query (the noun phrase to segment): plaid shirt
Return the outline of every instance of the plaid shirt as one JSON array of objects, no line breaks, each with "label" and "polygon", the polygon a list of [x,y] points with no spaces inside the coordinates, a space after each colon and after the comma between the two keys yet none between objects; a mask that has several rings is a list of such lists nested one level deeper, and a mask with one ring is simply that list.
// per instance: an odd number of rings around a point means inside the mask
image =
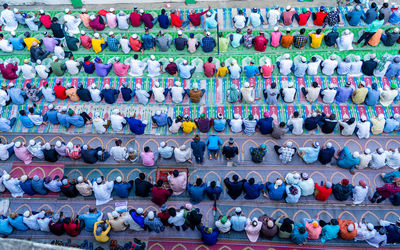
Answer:
[{"label": "plaid shirt", "polygon": [[279,151],[281,154],[279,155],[279,159],[281,159],[282,163],[285,164],[286,164],[291,161],[293,156],[295,153],[295,149],[287,147],[281,147],[279,150]]},{"label": "plaid shirt", "polygon": [[107,44],[111,52],[112,51],[118,51],[118,47],[119,41],[114,37],[108,37],[107,40]]},{"label": "plaid shirt", "polygon": [[255,163],[261,163],[263,160],[264,155],[265,157],[266,152],[267,151],[265,151],[260,148],[254,148],[252,152],[251,151],[252,159]]},{"label": "plaid shirt", "polygon": [[393,183],[387,183],[381,187],[376,188],[376,191],[384,198],[388,198],[397,193],[400,192],[400,187]]},{"label": "plaid shirt", "polygon": [[308,40],[308,39],[309,38],[304,35],[299,34],[294,37],[294,46],[297,48],[304,48]]},{"label": "plaid shirt", "polygon": [[329,12],[324,21],[323,27],[325,28],[327,25],[332,26],[334,26],[338,24],[340,20],[340,11],[338,10],[334,11]]},{"label": "plaid shirt", "polygon": [[216,44],[215,41],[215,39],[211,37],[205,37],[203,38],[202,38],[200,43],[201,43],[202,48],[204,52],[209,52],[213,51],[214,48]]}]

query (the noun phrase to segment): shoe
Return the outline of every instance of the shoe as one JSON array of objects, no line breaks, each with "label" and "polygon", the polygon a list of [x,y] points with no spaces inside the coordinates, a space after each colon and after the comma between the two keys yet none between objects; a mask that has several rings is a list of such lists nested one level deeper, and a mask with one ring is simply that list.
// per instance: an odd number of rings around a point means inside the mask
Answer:
[{"label": "shoe", "polygon": [[140,239],[135,238],[134,239],[134,243],[139,244],[143,243],[139,240]]}]

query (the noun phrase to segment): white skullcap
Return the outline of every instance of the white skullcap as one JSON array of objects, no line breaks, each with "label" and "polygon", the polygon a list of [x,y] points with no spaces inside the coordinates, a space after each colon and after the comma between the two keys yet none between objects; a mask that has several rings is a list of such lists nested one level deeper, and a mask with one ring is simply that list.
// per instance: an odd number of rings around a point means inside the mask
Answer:
[{"label": "white skullcap", "polygon": [[94,33],[94,37],[97,38],[99,38],[100,37],[99,33]]},{"label": "white skullcap", "polygon": [[371,152],[372,151],[368,148],[367,147],[364,151],[365,154],[370,154]]},{"label": "white skullcap", "polygon": [[393,31],[395,33],[399,33],[400,31],[400,29],[396,27]]},{"label": "white skullcap", "polygon": [[9,83],[9,87],[14,87],[14,83]]},{"label": "white skullcap", "polygon": [[142,214],[143,212],[143,208],[139,208],[136,210],[137,214]]},{"label": "white skullcap", "polygon": [[28,211],[27,209],[23,214],[24,217],[29,217],[30,213],[29,209]]},{"label": "white skullcap", "polygon": [[69,13],[70,11],[70,9],[66,8],[65,11],[65,13]]},{"label": "white skullcap", "polygon": [[285,59],[290,59],[290,55],[288,54],[284,54],[283,57]]},{"label": "white skullcap", "polygon": [[66,87],[69,88],[73,87],[72,86],[72,85],[69,81],[67,84],[66,82]]},{"label": "white skullcap", "polygon": [[332,147],[332,143],[328,142],[326,145],[327,148],[331,148]]},{"label": "white skullcap", "polygon": [[79,183],[83,182],[83,177],[81,176],[80,175],[77,179],[78,183]]},{"label": "white skullcap", "polygon": [[235,212],[237,213],[241,213],[242,211],[241,207],[236,207]]},{"label": "white skullcap", "polygon": [[234,119],[240,119],[240,115],[238,114],[234,114]]},{"label": "white skullcap", "polygon": [[150,58],[151,60],[155,60],[155,56],[153,55],[151,55]]},{"label": "white skullcap", "polygon": [[36,62],[36,64],[40,64],[39,65],[43,62],[39,59],[37,59]]},{"label": "white skullcap", "polygon": [[113,218],[118,218],[119,214],[117,211],[112,211],[112,213],[111,213]]},{"label": "white skullcap", "polygon": [[90,15],[89,19],[93,21],[94,20],[96,19],[96,16],[94,15]]},{"label": "white skullcap", "polygon": [[47,143],[44,145],[46,150],[50,150],[51,148],[51,147],[50,143]]},{"label": "white skullcap", "polygon": [[136,89],[141,89],[141,84],[136,84]]},{"label": "white skullcap", "polygon": [[14,36],[16,35],[16,32],[15,31],[11,31],[11,35]]},{"label": "white skullcap", "polygon": [[276,25],[273,29],[274,31],[278,31],[279,29],[278,25],[277,27]]},{"label": "white skullcap", "polygon": [[144,11],[145,10],[141,9],[140,8],[139,13],[144,13]]},{"label": "white skullcap", "polygon": [[100,177],[99,176],[96,180],[97,185],[98,184],[102,183],[102,178]]},{"label": "white skullcap", "polygon": [[174,84],[175,86],[180,87],[181,86],[181,82],[180,81],[176,81]]},{"label": "white skullcap", "polygon": [[291,30],[291,28],[289,27],[285,29],[287,30],[285,31],[290,32]]},{"label": "white skullcap", "polygon": [[289,82],[288,85],[288,87],[291,87],[289,88],[294,87],[294,82]]},{"label": "white skullcap", "polygon": [[286,8],[286,10],[291,10],[291,6],[289,4]]},{"label": "white skullcap", "polygon": [[61,111],[65,112],[66,110],[67,112],[67,107],[65,106],[64,105],[61,109]]},{"label": "white skullcap", "polygon": [[209,18],[212,14],[209,10],[206,14]]},{"label": "white skullcap", "polygon": [[55,61],[59,58],[56,56],[54,56],[52,57],[53,61]]},{"label": "white skullcap", "polygon": [[110,89],[110,85],[109,84],[105,84],[104,87],[106,89]]},{"label": "white skullcap", "polygon": [[346,114],[344,114],[342,118],[345,119],[349,119],[349,116]]},{"label": "white skullcap", "polygon": [[136,34],[134,34],[130,36],[134,39],[137,39],[138,37],[138,35]]},{"label": "white skullcap", "polygon": [[312,115],[312,117],[317,117],[317,113],[315,112],[313,112]]},{"label": "white skullcap", "polygon": [[372,223],[368,223],[367,226],[368,230],[370,231],[374,230],[374,225]]},{"label": "white skullcap", "polygon": [[161,86],[159,85],[161,84],[157,81],[158,82],[154,82],[154,86],[157,87]]},{"label": "white skullcap", "polygon": [[157,110],[155,114],[159,116],[160,114],[161,116],[161,111],[159,110]]},{"label": "white skullcap", "polygon": [[154,212],[152,211],[150,211],[147,216],[150,220],[154,219]]},{"label": "white skullcap", "polygon": [[293,178],[296,179],[300,179],[300,174],[296,172],[297,173],[293,174]]},{"label": "white skullcap", "polygon": [[35,140],[31,139],[29,142],[29,145],[34,146],[36,144]]},{"label": "white skullcap", "polygon": [[119,183],[122,181],[121,175],[120,177],[119,175],[116,179],[116,182]]},{"label": "white skullcap", "polygon": [[361,118],[362,121],[366,121],[367,119],[368,118],[364,115],[362,115]]},{"label": "white skullcap", "polygon": [[160,144],[160,147],[165,147],[166,145],[166,144],[163,140]]},{"label": "white skullcap", "polygon": [[14,9],[14,13],[20,12],[19,11],[19,9],[15,8]]},{"label": "white skullcap", "polygon": [[289,140],[286,144],[287,147],[292,147],[293,145],[294,144],[290,141]]},{"label": "white skullcap", "polygon": [[85,31],[83,30],[82,30],[79,32],[83,35],[85,35]]},{"label": "white skullcap", "polygon": [[354,228],[354,224],[349,224],[347,228],[347,231],[350,232],[354,231],[355,227]]},{"label": "white skullcap", "polygon": [[169,58],[169,62],[173,63],[172,62],[175,60],[173,58]]},{"label": "white skullcap", "polygon": [[114,33],[115,32],[111,31],[107,34],[110,36],[114,35]]},{"label": "white skullcap", "polygon": [[180,146],[180,150],[186,150],[186,145],[184,144],[185,145]]},{"label": "white skullcap", "polygon": [[188,62],[189,61],[185,60],[184,59],[183,64],[188,64]]},{"label": "white skullcap", "polygon": [[22,175],[20,178],[21,181],[24,182],[28,179],[28,176],[26,175]]},{"label": "white skullcap", "polygon": [[307,63],[307,61],[306,57],[303,57],[302,55],[301,60],[301,61],[305,63],[306,61]]},{"label": "white skullcap", "polygon": [[210,32],[206,32],[206,36],[210,36],[212,34]]},{"label": "white skullcap", "polygon": [[87,11],[86,8],[82,8],[81,11],[82,12],[86,12]]},{"label": "white skullcap", "polygon": [[60,140],[58,140],[55,145],[57,146],[55,147],[61,147],[62,144]]},{"label": "white skullcap", "polygon": [[114,8],[110,8],[109,11],[112,12],[116,10]]},{"label": "white skullcap", "polygon": [[335,60],[336,59],[336,55],[331,55],[330,58],[331,60]]},{"label": "white skullcap", "polygon": [[346,29],[344,32],[345,35],[349,35],[350,34],[350,30]]},{"label": "white skullcap", "polygon": [[245,88],[248,88],[250,86],[249,82],[245,82],[244,85]]},{"label": "white skullcap", "polygon": [[177,33],[178,35],[182,35],[183,34],[181,30],[180,29]]},{"label": "white skullcap", "polygon": [[359,158],[360,155],[358,151],[354,151],[356,152],[353,152],[352,156],[355,158]]},{"label": "white skullcap", "polygon": [[141,122],[145,125],[149,124],[148,123],[148,122],[149,121],[145,120]]},{"label": "white skullcap", "polygon": [[18,141],[16,142],[15,143],[15,147],[18,148],[23,144],[19,141]]},{"label": "white skullcap", "polygon": [[379,148],[378,151],[379,155],[380,154],[384,153],[384,149],[383,148]]},{"label": "white skullcap", "polygon": [[62,182],[63,185],[67,185],[68,183],[68,179],[63,179]]},{"label": "white skullcap", "polygon": [[87,146],[86,144],[82,146],[83,151],[84,150],[87,150],[88,148],[88,144]]},{"label": "white skullcap", "polygon": [[383,120],[385,118],[384,115],[385,114],[379,114],[378,116],[378,120]]},{"label": "white skullcap", "polygon": [[39,10],[40,15],[41,14],[44,14],[44,10],[40,9],[42,10]]},{"label": "white skullcap", "polygon": [[280,179],[277,179],[275,182],[275,186],[278,187],[282,185],[283,183],[284,182]]}]

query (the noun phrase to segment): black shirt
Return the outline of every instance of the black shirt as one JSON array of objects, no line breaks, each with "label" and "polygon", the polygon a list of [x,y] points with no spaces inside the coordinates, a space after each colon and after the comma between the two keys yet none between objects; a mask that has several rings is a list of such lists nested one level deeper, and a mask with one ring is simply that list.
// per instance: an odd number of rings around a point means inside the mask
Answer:
[{"label": "black shirt", "polygon": [[57,23],[53,23],[52,25],[51,23],[50,29],[52,30],[53,34],[54,37],[57,38],[63,38],[64,36],[63,28],[62,25],[61,25]]},{"label": "black shirt", "polygon": [[191,212],[187,214],[187,219],[189,222],[191,226],[196,226],[201,224],[202,214],[197,213],[197,211],[191,211]]},{"label": "black shirt", "polygon": [[244,180],[236,182],[231,182],[227,177],[224,181],[225,184],[228,190],[228,195],[234,200],[236,200],[241,194],[243,190],[243,186]]},{"label": "black shirt", "polygon": [[234,158],[238,153],[238,148],[235,146],[232,147],[228,146],[224,146],[222,152],[223,156],[224,154],[226,158]]},{"label": "black shirt", "polygon": [[68,184],[66,185],[62,185],[61,188],[60,187],[62,193],[66,196],[70,198],[73,198],[77,196],[79,192],[77,190],[75,186],[76,185]]},{"label": "black shirt", "polygon": [[89,90],[84,88],[78,88],[77,91],[77,95],[79,96],[80,100],[87,102],[91,101],[92,100]]},{"label": "black shirt", "polygon": [[97,159],[97,154],[98,150],[96,149],[94,149],[84,150],[82,148],[81,153],[81,157],[85,163],[93,164],[97,162],[98,158]]},{"label": "black shirt", "polygon": [[363,74],[368,76],[372,76],[374,71],[377,66],[377,62],[371,59],[369,60],[367,60],[363,62],[362,66],[362,70]]},{"label": "black shirt", "polygon": [[45,148],[43,151],[44,155],[44,159],[47,161],[52,162],[56,162],[58,159],[58,154],[56,150],[54,149],[46,150]]},{"label": "black shirt", "polygon": [[77,51],[78,49],[77,43],[80,41],[75,37],[67,36],[65,37],[67,46],[71,51]]},{"label": "black shirt", "polygon": [[187,39],[182,37],[178,37],[174,39],[176,40],[174,41],[176,49],[179,50],[184,50],[186,46],[187,42]]},{"label": "black shirt", "polygon": [[144,197],[148,197],[153,185],[150,182],[136,178],[135,181],[135,195],[137,196]]},{"label": "black shirt", "polygon": [[329,134],[333,132],[337,124],[337,121],[336,120],[332,121],[328,119],[326,119],[322,121],[322,125],[319,127],[321,127],[321,131],[326,134]]}]

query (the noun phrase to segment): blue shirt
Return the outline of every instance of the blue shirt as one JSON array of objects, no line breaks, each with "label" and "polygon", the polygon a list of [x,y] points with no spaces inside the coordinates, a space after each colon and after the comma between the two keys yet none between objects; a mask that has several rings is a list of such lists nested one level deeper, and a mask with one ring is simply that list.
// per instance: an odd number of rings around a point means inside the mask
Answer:
[{"label": "blue shirt", "polygon": [[313,147],[301,147],[300,149],[299,147],[299,152],[305,152],[305,153],[302,158],[303,158],[304,162],[308,164],[312,163],[316,161],[317,161],[319,152],[320,151],[320,147],[315,148]]},{"label": "blue shirt", "polygon": [[10,120],[5,119],[1,119],[0,122],[0,131],[3,132],[7,132],[11,130],[11,126],[9,125],[11,124]]},{"label": "blue shirt", "polygon": [[165,147],[160,147],[158,148],[158,152],[161,157],[165,159],[168,159],[172,157],[174,151],[172,147],[167,146]]},{"label": "blue shirt", "polygon": [[190,201],[192,204],[196,204],[200,203],[203,199],[204,197],[204,193],[206,188],[206,184],[204,183],[200,186],[195,186],[191,184],[188,184],[187,187],[188,192],[190,196]]},{"label": "blue shirt", "polygon": [[119,41],[114,37],[107,37],[107,46],[109,47],[110,51],[118,51],[118,47]]},{"label": "blue shirt", "polygon": [[122,88],[121,89],[121,94],[124,101],[130,101],[131,99],[134,95],[134,90],[133,90],[129,88],[124,87]]},{"label": "blue shirt", "polygon": [[396,77],[394,76],[399,76],[400,74],[400,63],[398,63],[392,62],[389,66],[386,72],[385,76],[389,78]]},{"label": "blue shirt", "polygon": [[214,195],[217,201],[218,200],[220,196],[220,195],[222,192],[222,188],[217,186],[214,188],[213,188],[210,186],[208,186],[205,190],[205,192],[209,198],[210,200],[214,200]]},{"label": "blue shirt", "polygon": [[362,16],[364,16],[364,13],[362,9],[360,10],[354,10],[349,13],[348,14],[349,18],[350,16],[350,20],[348,21],[349,25],[353,26],[357,26],[360,22]]},{"label": "blue shirt", "polygon": [[189,79],[191,76],[191,70],[195,68],[196,67],[191,65],[187,64],[189,65],[185,65],[182,63],[178,65],[178,67],[179,73],[181,78],[185,79]]},{"label": "blue shirt", "polygon": [[144,223],[144,217],[141,215],[137,215],[136,212],[133,212],[130,214],[132,218],[139,226],[143,228],[145,226]]},{"label": "blue shirt", "polygon": [[91,61],[88,65],[86,62],[83,62],[83,66],[85,73],[90,74],[92,74],[95,70],[95,64],[92,62]]},{"label": "blue shirt", "polygon": [[28,229],[28,228],[23,222],[23,216],[18,216],[14,219],[10,219],[12,218],[8,217],[8,221],[11,226],[17,230],[22,231],[27,231]]},{"label": "blue shirt", "polygon": [[371,8],[367,10],[365,14],[362,18],[366,24],[370,24],[377,19],[378,15],[378,11],[377,13],[376,8]]},{"label": "blue shirt", "polygon": [[219,149],[219,145],[222,145],[223,143],[221,139],[217,136],[215,135],[211,135],[213,136],[208,137],[205,143],[206,144],[208,149],[211,150],[217,150]]},{"label": "blue shirt", "polygon": [[114,104],[116,102],[118,93],[119,93],[118,90],[112,89],[103,89],[100,94],[103,98],[104,96],[104,101],[109,104]]},{"label": "blue shirt", "polygon": [[144,49],[150,49],[154,47],[155,45],[155,41],[153,36],[149,34],[146,34],[142,35],[142,40]]},{"label": "blue shirt", "polygon": [[48,111],[47,111],[44,117],[44,120],[48,121],[52,124],[59,124],[58,117],[57,119],[58,111],[56,110],[50,110]]},{"label": "blue shirt", "polygon": [[44,187],[44,183],[43,179],[39,179],[38,181],[32,180],[32,189],[37,193],[41,195],[46,195],[48,192],[46,188]]},{"label": "blue shirt", "polygon": [[68,118],[69,115],[66,113],[58,113],[57,116],[57,118],[60,124],[65,127],[67,128],[70,126],[70,122],[69,124],[67,117]]},{"label": "blue shirt", "polygon": [[308,67],[308,64],[307,63],[299,62],[301,63],[296,64],[294,68],[294,75],[297,77],[304,77],[305,74]]},{"label": "blue shirt", "polygon": [[398,129],[399,125],[399,122],[393,118],[389,118],[391,119],[386,119],[386,120],[383,132],[388,133],[392,132],[397,129]]},{"label": "blue shirt", "polygon": [[393,24],[396,24],[400,22],[400,12],[398,9],[397,11],[393,11],[391,15],[390,16],[388,21]]},{"label": "blue shirt", "polygon": [[214,50],[215,44],[216,46],[215,39],[212,37],[207,36],[203,38],[202,38],[200,42],[200,44],[203,50],[203,52],[212,52]]},{"label": "blue shirt", "polygon": [[218,132],[224,131],[225,129],[226,124],[226,120],[224,119],[215,119],[214,122],[214,130]]},{"label": "blue shirt", "polygon": [[308,231],[307,233],[306,229],[304,234],[300,234],[299,232],[299,228],[304,227],[304,225],[299,223],[295,223],[294,226],[294,228],[291,234],[291,241],[296,244],[300,245],[304,243],[307,240],[308,236]]},{"label": "blue shirt", "polygon": [[264,186],[263,184],[255,184],[251,185],[249,182],[245,182],[244,185],[244,190],[246,194],[244,197],[245,199],[250,200],[258,198],[260,195],[260,191],[263,190]]},{"label": "blue shirt", "polygon": [[217,22],[215,17],[216,17],[217,12],[215,12],[211,11],[213,12],[211,16],[210,17],[206,17],[205,20],[205,30],[208,31],[209,29],[213,29],[217,27],[218,23],[219,22]]},{"label": "blue shirt", "polygon": [[284,183],[282,183],[276,190],[274,186],[276,184],[269,182],[266,183],[266,188],[268,192],[268,195],[271,200],[282,200],[284,194],[286,190],[286,184]]},{"label": "blue shirt", "polygon": [[380,92],[378,90],[374,89],[368,87],[368,93],[365,100],[365,104],[369,106],[374,106],[378,104],[380,96]]},{"label": "blue shirt", "polygon": [[273,118],[271,117],[267,117],[269,118],[263,118],[259,120],[257,125],[259,129],[261,134],[268,134],[272,133],[273,125]]},{"label": "blue shirt", "polygon": [[3,218],[5,219],[0,219],[0,234],[8,235],[12,233],[13,229],[13,228],[10,224],[7,218]]},{"label": "blue shirt", "polygon": [[24,192],[25,193],[31,196],[35,194],[35,192],[32,188],[32,181],[28,179],[24,182],[20,181],[19,184],[21,188]]},{"label": "blue shirt", "polygon": [[328,148],[320,149],[320,151],[318,155],[318,160],[319,160],[321,164],[327,164],[331,162],[333,155],[334,157],[335,150],[332,146],[331,148]]},{"label": "blue shirt", "polygon": [[246,226],[247,220],[248,219],[244,216],[240,216],[234,215],[236,216],[232,216],[230,220],[231,221],[231,225],[233,230],[239,232],[244,231]]},{"label": "blue shirt", "polygon": [[170,25],[170,21],[167,15],[163,14],[159,14],[157,19],[159,23],[159,26],[164,29],[168,29],[169,25]]},{"label": "blue shirt", "polygon": [[146,127],[146,125],[141,122],[143,121],[133,118],[126,118],[127,121],[129,125],[131,132],[137,135],[141,135],[144,134],[144,131]]},{"label": "blue shirt", "polygon": [[13,103],[17,105],[21,105],[25,103],[24,95],[26,95],[26,93],[20,89],[15,87],[8,89],[7,92],[11,99]]},{"label": "blue shirt", "polygon": [[79,115],[71,115],[73,116],[68,115],[67,119],[66,117],[68,123],[77,127],[81,127],[85,125],[83,117]]},{"label": "blue shirt", "polygon": [[121,183],[123,182],[114,184],[114,190],[117,195],[121,198],[127,198],[129,196],[129,192],[132,186],[129,182],[125,183]]},{"label": "blue shirt", "polygon": [[27,128],[31,128],[34,127],[34,124],[27,115],[21,116],[23,115],[19,115],[22,125]]},{"label": "blue shirt", "polygon": [[25,48],[23,44],[23,39],[18,37],[11,37],[9,40],[13,46],[14,50],[23,50]]},{"label": "blue shirt", "polygon": [[336,98],[336,102],[339,104],[347,101],[351,95],[353,91],[353,88],[349,87],[346,87],[342,86],[344,87],[339,87],[337,90]]},{"label": "blue shirt", "polygon": [[204,226],[202,226],[200,227],[202,236],[202,240],[205,245],[214,245],[216,244],[218,240],[219,230],[214,228],[212,233],[206,233],[205,231],[206,227]]},{"label": "blue shirt", "polygon": [[246,76],[246,77],[251,78],[249,77],[253,77],[257,74],[259,74],[259,70],[256,66],[252,65],[247,65],[249,66],[245,66],[244,68]]},{"label": "blue shirt", "polygon": [[162,113],[159,115],[155,115],[151,118],[154,120],[152,121],[156,123],[158,127],[166,126],[167,124],[167,115],[166,113]]},{"label": "blue shirt", "polygon": [[338,225],[326,225],[322,228],[321,235],[321,242],[323,243],[327,240],[329,240],[336,239],[340,230],[340,226]]},{"label": "blue shirt", "polygon": [[88,213],[81,215],[79,215],[79,219],[84,221],[85,228],[84,226],[84,228],[86,231],[93,232],[94,228],[94,224],[98,221],[98,218],[102,215],[100,211],[98,210],[97,209],[96,213]]}]

